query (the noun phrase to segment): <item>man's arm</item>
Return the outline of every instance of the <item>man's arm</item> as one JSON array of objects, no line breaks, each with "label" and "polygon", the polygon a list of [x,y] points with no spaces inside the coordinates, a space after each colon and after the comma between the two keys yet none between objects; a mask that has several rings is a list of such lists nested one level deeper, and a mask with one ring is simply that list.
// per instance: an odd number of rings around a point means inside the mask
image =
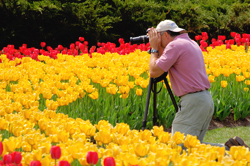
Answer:
[{"label": "man's arm", "polygon": [[156,65],[156,63],[155,63],[158,58],[159,54],[160,53],[151,53],[150,61],[149,64],[149,68],[150,76],[151,78],[155,78],[161,76],[164,72],[163,70]]}]

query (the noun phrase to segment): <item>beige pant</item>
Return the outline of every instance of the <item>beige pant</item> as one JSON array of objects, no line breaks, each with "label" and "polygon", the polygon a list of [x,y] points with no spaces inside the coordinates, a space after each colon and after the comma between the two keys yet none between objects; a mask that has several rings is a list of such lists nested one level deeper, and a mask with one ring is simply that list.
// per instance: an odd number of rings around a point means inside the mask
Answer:
[{"label": "beige pant", "polygon": [[184,96],[180,99],[178,112],[176,114],[172,124],[172,135],[177,131],[178,131],[185,134],[186,135],[188,134],[196,136],[202,142],[205,135],[207,131],[214,112],[214,106],[213,99],[209,91],[205,90],[200,92],[188,94]]}]

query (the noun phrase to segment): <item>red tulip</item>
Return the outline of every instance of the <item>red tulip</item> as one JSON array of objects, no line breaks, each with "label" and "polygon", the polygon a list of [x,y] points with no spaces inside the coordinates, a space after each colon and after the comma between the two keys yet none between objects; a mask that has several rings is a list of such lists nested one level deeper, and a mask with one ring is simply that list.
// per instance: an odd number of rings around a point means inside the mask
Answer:
[{"label": "red tulip", "polygon": [[51,155],[51,158],[55,159],[59,159],[61,156],[61,151],[60,146],[52,146],[50,151]]},{"label": "red tulip", "polygon": [[79,37],[79,41],[82,41],[80,42],[84,41],[84,37]]},{"label": "red tulip", "polygon": [[208,32],[202,32],[202,37],[204,37],[208,36],[207,33]]},{"label": "red tulip", "polygon": [[88,41],[84,41],[84,45],[88,46],[86,45],[88,45]]},{"label": "red tulip", "polygon": [[79,46],[80,42],[78,41],[76,41],[75,44],[77,46]]},{"label": "red tulip", "polygon": [[42,48],[46,46],[46,43],[45,42],[41,42],[41,44],[40,44]]},{"label": "red tulip", "polygon": [[234,38],[236,34],[236,32],[231,32],[230,35]]},{"label": "red tulip", "polygon": [[197,40],[197,41],[202,39],[202,36],[201,35],[197,35],[196,37],[195,35],[195,40]]},{"label": "red tulip", "polygon": [[208,46],[207,42],[204,42],[200,44],[204,47],[207,47]]},{"label": "red tulip", "polygon": [[3,144],[4,143],[0,142],[0,155],[2,155],[3,149]]},{"label": "red tulip", "polygon": [[11,154],[6,154],[8,155],[4,155],[3,158],[3,163],[6,164],[12,163],[12,158]]},{"label": "red tulip", "polygon": [[58,166],[70,166],[70,163],[68,161],[62,160],[60,162],[59,160]]},{"label": "red tulip", "polygon": [[12,163],[19,164],[21,162],[22,158],[21,152],[17,152],[15,151],[11,154],[12,156]]},{"label": "red tulip", "polygon": [[41,162],[39,161],[31,161],[29,166],[41,166]]},{"label": "red tulip", "polygon": [[227,44],[226,45],[226,49],[231,49],[231,45],[229,43]]},{"label": "red tulip", "polygon": [[60,51],[63,50],[63,46],[62,45],[58,45],[58,48]]},{"label": "red tulip", "polygon": [[88,164],[92,164],[95,165],[98,161],[98,153],[93,151],[89,151],[86,156],[86,157]]},{"label": "red tulip", "polygon": [[234,40],[232,39],[230,39],[229,42],[230,44],[234,44]]},{"label": "red tulip", "polygon": [[106,157],[104,160],[104,166],[115,166],[116,165],[115,161],[113,157]]},{"label": "red tulip", "polygon": [[74,49],[75,48],[75,44],[73,43],[70,44],[70,49]]}]

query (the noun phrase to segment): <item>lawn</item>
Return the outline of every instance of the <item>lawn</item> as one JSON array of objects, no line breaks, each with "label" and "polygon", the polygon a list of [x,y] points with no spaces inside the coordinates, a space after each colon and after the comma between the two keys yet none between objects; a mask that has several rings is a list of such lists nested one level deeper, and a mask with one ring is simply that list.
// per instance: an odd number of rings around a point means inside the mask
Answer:
[{"label": "lawn", "polygon": [[240,127],[227,128],[229,127],[222,128],[219,128],[211,130],[208,131],[205,136],[203,141],[205,142],[214,143],[221,143],[225,144],[224,143],[229,140],[228,139],[233,137],[236,136],[240,137],[244,140],[247,145],[250,145],[250,139],[249,135],[250,131],[250,126],[246,127],[242,126]]}]

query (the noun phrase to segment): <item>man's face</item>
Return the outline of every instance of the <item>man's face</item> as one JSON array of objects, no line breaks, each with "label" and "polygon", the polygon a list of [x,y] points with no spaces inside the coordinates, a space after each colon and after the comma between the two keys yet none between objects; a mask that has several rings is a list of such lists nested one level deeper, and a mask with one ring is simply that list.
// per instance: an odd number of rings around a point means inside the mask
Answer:
[{"label": "man's face", "polygon": [[165,31],[163,32],[159,32],[161,37],[161,45],[164,49],[172,40],[171,36]]}]

